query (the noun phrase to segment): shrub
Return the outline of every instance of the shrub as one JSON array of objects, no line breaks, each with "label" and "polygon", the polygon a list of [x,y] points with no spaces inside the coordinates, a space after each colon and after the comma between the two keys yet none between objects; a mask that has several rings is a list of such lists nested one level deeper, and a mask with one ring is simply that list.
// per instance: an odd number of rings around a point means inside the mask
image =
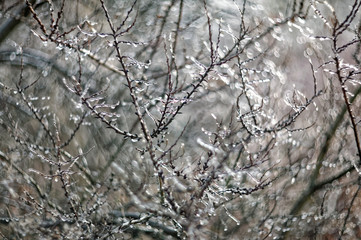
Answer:
[{"label": "shrub", "polygon": [[1,4],[0,35],[0,107],[0,156],[1,162],[0,235],[9,239],[300,239],[317,236],[323,239],[361,238],[359,212],[360,124],[359,112],[360,74],[360,0],[340,1],[245,1],[205,1],[172,0],[166,1],[113,1],[109,0],[47,1],[7,1]]}]

